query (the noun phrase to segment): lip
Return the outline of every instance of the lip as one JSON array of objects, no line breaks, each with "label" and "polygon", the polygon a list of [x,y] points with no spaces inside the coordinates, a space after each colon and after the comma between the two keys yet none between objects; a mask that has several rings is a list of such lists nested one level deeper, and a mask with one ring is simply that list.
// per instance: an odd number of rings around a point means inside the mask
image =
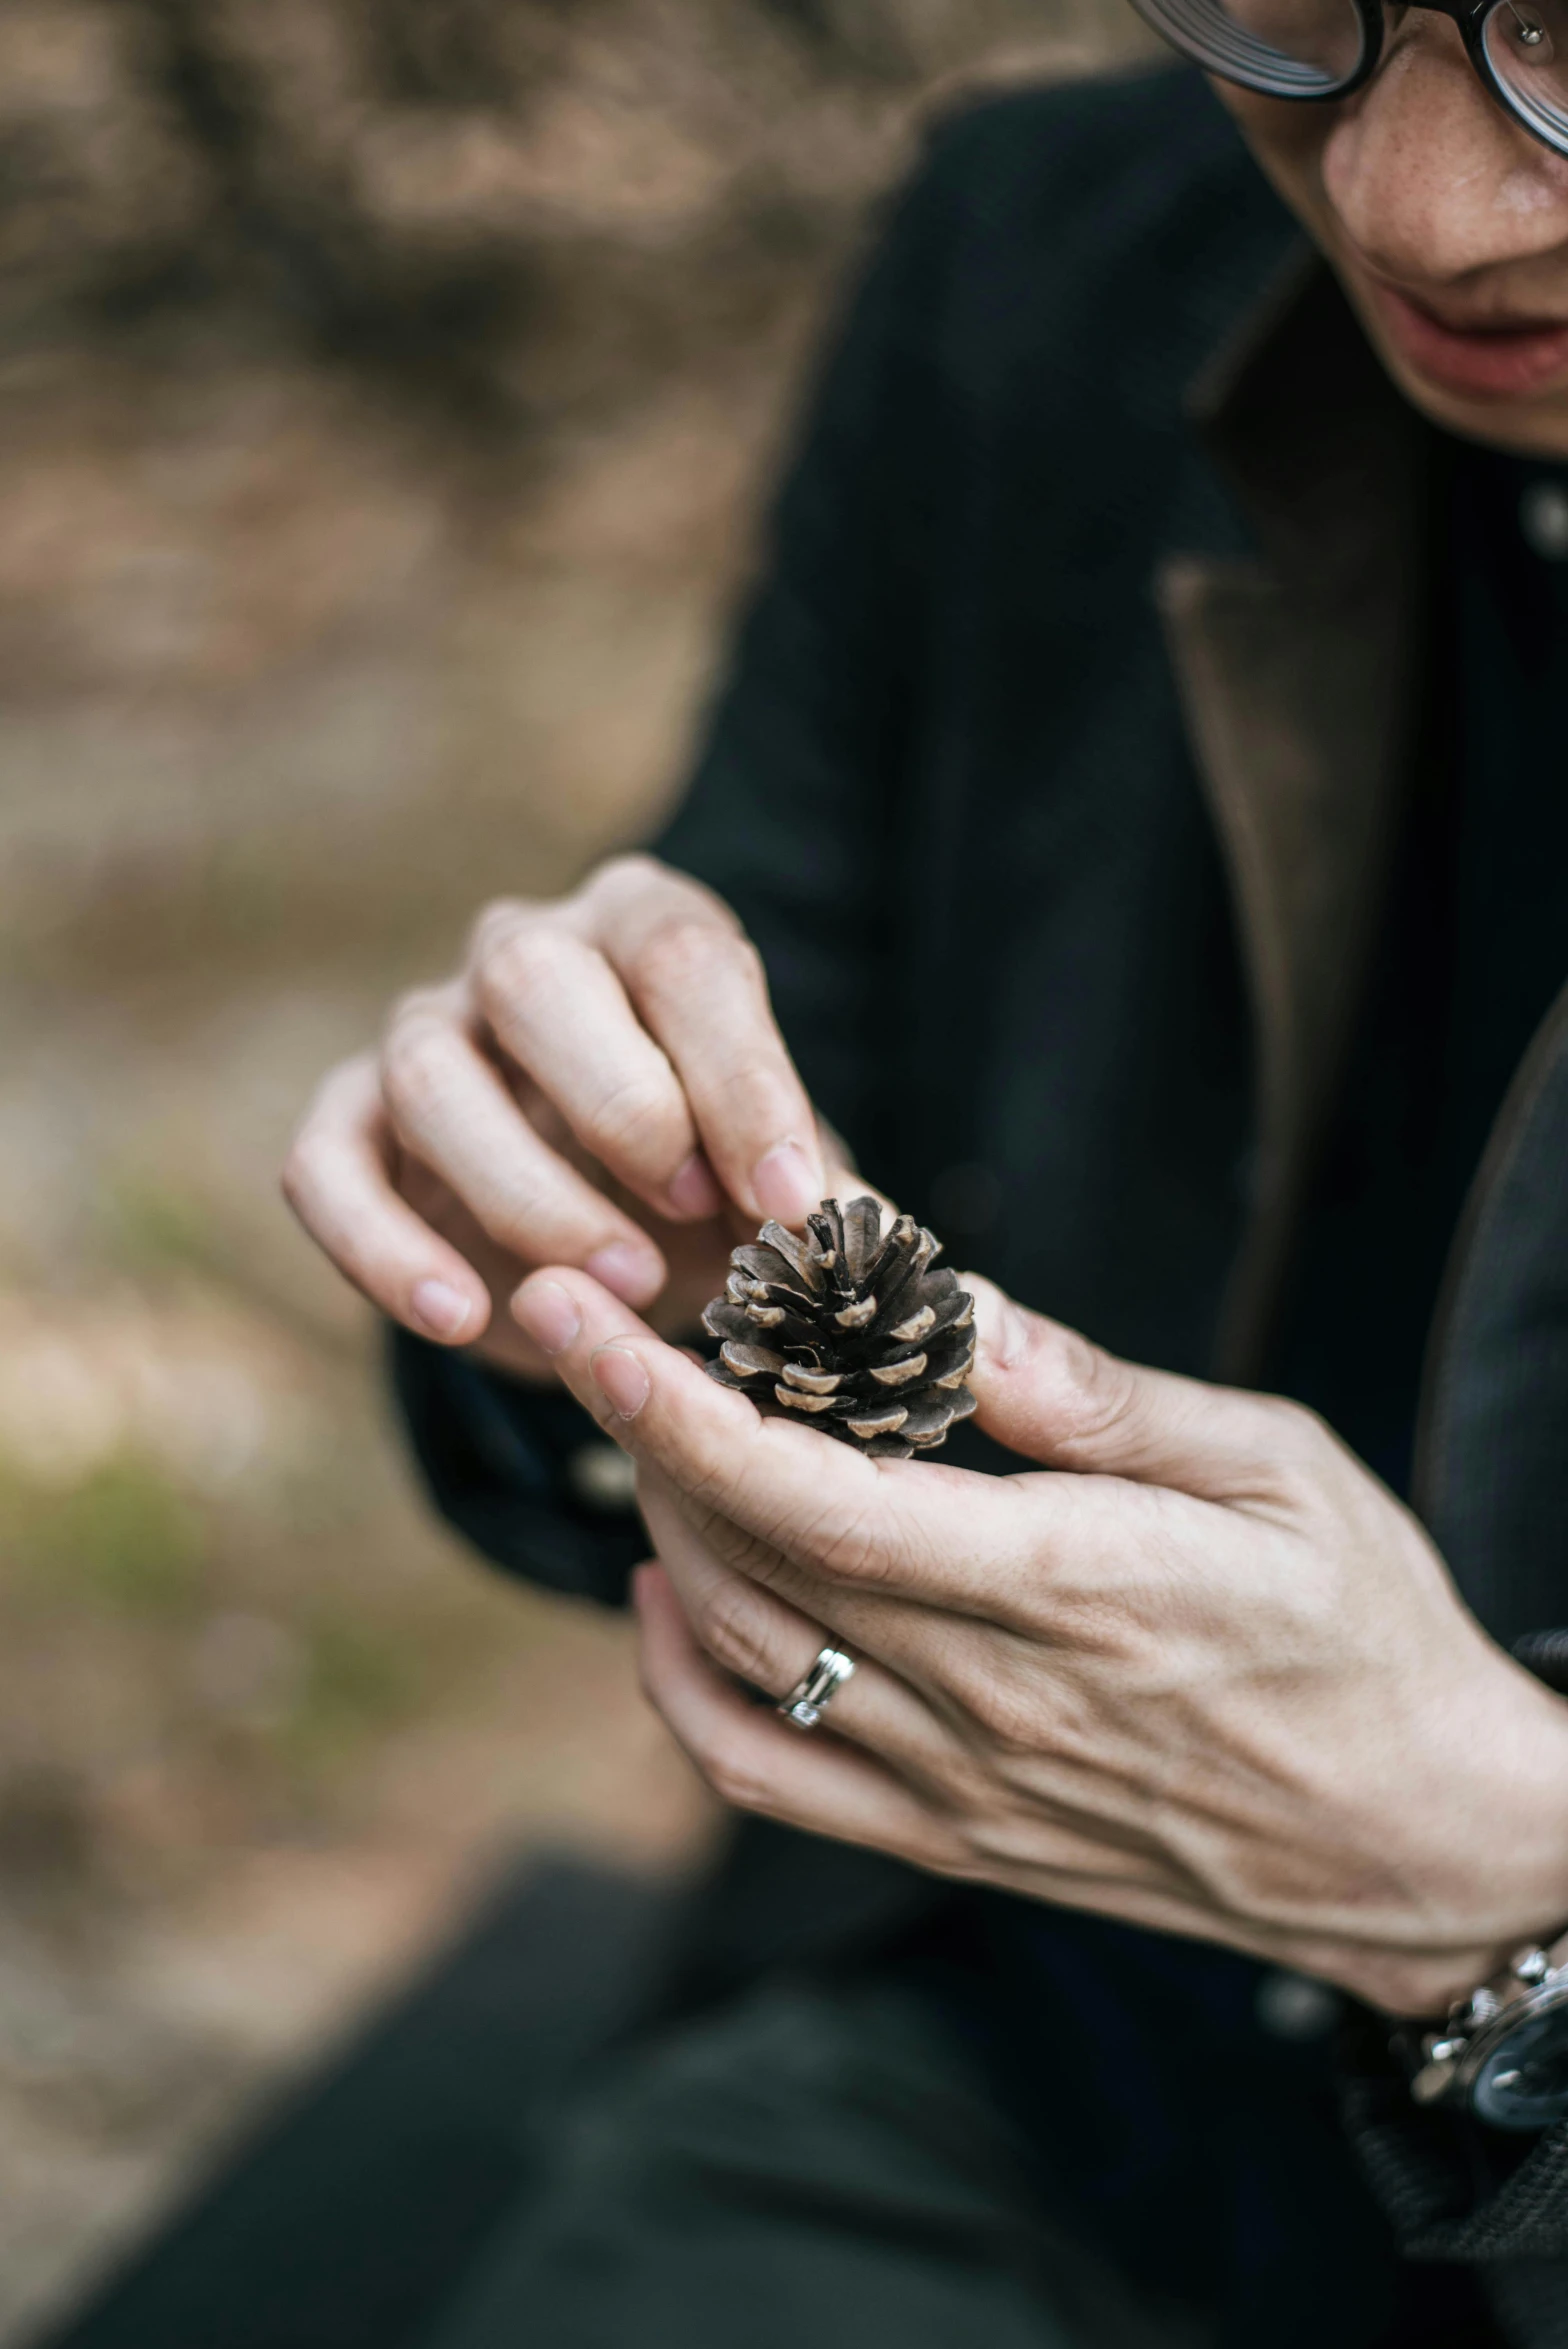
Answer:
[{"label": "lip", "polygon": [[1568,381],[1568,321],[1539,320],[1464,328],[1447,324],[1401,292],[1373,280],[1368,290],[1392,344],[1412,371],[1436,387],[1468,398],[1500,402],[1528,397],[1557,382]]}]

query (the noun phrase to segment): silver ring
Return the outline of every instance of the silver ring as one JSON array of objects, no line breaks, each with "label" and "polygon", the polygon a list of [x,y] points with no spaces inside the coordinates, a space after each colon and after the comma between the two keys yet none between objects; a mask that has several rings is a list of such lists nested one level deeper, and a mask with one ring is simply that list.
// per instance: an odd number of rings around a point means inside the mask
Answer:
[{"label": "silver ring", "polygon": [[776,1708],[781,1716],[803,1731],[814,1730],[832,1697],[855,1674],[855,1660],[839,1648],[828,1645],[822,1648],[808,1671]]}]

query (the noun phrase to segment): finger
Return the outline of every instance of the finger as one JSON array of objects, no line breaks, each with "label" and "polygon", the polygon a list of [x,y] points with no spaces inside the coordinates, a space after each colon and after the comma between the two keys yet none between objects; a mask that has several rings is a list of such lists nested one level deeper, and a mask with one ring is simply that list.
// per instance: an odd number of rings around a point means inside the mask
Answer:
[{"label": "finger", "polygon": [[557,1374],[614,1439],[665,1474],[697,1530],[738,1528],[756,1544],[759,1572],[774,1553],[830,1582],[1000,1621],[1031,1622],[1053,1510],[1048,1498],[1030,1506],[1021,1487],[1049,1486],[1054,1480],[979,1477],[929,1461],[877,1461],[793,1421],[761,1417],[746,1396],[720,1386],[674,1349],[667,1347],[580,1273],[554,1267],[522,1285],[512,1305],[520,1322],[551,1356]]},{"label": "finger", "polygon": [[729,1804],[823,1836],[869,1845],[932,1872],[968,1876],[1064,1905],[1090,1909],[1163,1929],[1252,1946],[1234,1927],[1240,1924],[1183,1898],[1117,1849],[1105,1849],[1091,1837],[1044,1833],[1032,1816],[1015,1839],[1002,1824],[989,1828],[946,1809],[879,1761],[815,1730],[803,1736],[775,1714],[747,1701],[702,1652],[662,1565],[647,1564],[632,1579],[640,1634],[639,1667],[645,1692],[708,1783]]},{"label": "finger", "polygon": [[[651,1470],[639,1477],[639,1504],[660,1560],[679,1598],[687,1622],[706,1654],[723,1668],[774,1699],[781,1699],[801,1681],[830,1640],[829,1628],[725,1565],[697,1536],[665,1481]],[[854,1674],[835,1691],[827,1721],[833,1730],[883,1757],[905,1775],[948,1790],[963,1760],[956,1740],[914,1690],[865,1654],[856,1654]]]},{"label": "finger", "polygon": [[727,909],[705,891],[648,859],[624,860],[601,875],[587,903],[593,936],[614,965],[639,1016],[669,1058],[690,1105],[708,1162],[729,1196],[749,1214],[798,1226],[825,1193],[824,1174],[814,1112],[774,1021],[760,958]]},{"label": "finger", "polygon": [[304,1228],[352,1283],[375,1305],[415,1334],[449,1344],[468,1344],[481,1336],[490,1318],[490,1298],[480,1274],[404,1202],[394,1186],[390,1164],[391,1141],[375,1061],[368,1054],[334,1069],[321,1084],[295,1136],[282,1175],[283,1194]]},{"label": "finger", "polygon": [[1069,1689],[1041,1670],[1038,1650],[970,1621],[913,1604],[818,1583],[798,1569],[770,1572],[764,1585],[736,1568],[687,1522],[680,1497],[655,1470],[644,1468],[637,1479],[640,1510],[697,1641],[714,1661],[769,1695],[781,1697],[795,1687],[830,1640],[853,1656],[856,1669],[831,1699],[831,1727],[876,1754],[947,1813],[988,1805],[999,1737],[1009,1752],[1031,1749],[1030,1841],[1038,1863],[1063,1873],[1094,1872],[1098,1881],[1152,1882],[1172,1874],[1169,1857],[1149,1828],[1147,1793],[1140,1783],[1122,1780],[1098,1746],[1087,1756],[1074,1736],[1056,1734],[1063,1703],[1076,1713]]},{"label": "finger", "polygon": [[[634,1575],[633,1591],[640,1632],[639,1661],[644,1692],[706,1781],[727,1804],[815,1834],[873,1848],[931,1873],[982,1881],[1036,1900],[1100,1914],[1145,1928],[1233,1948],[1273,1962],[1301,1962],[1301,1938],[1184,1897],[1157,1883],[1128,1877],[1115,1854],[1109,1869],[1098,1868],[1091,1848],[1082,1863],[1039,1864],[1031,1835],[1022,1835],[1014,1855],[1006,1837],[979,1836],[950,1821],[874,1760],[844,1743],[796,1733],[776,1715],[750,1704],[701,1653],[661,1567],[650,1563]],[[1325,1944],[1314,1971],[1354,1982],[1338,1945]]]},{"label": "finger", "polygon": [[490,1292],[490,1318],[484,1332],[471,1349],[480,1360],[532,1383],[554,1384],[554,1374],[546,1358],[504,1309],[523,1271],[513,1254],[495,1243],[449,1189],[406,1151],[398,1151],[395,1180],[404,1202],[470,1265]]},{"label": "finger", "polygon": [[1293,1405],[1130,1363],[1103,1351],[1077,1333],[1017,1304],[981,1276],[960,1276],[975,1297],[976,1361],[969,1380],[977,1398],[976,1425],[1008,1448],[1048,1467],[1160,1485],[1203,1499],[1235,1503],[1276,1487],[1281,1464],[1323,1438],[1317,1422]]},{"label": "finger", "polygon": [[718,1213],[723,1197],[702,1156],[686,1096],[668,1058],[634,1014],[620,980],[602,953],[559,918],[513,906],[493,909],[477,935],[469,969],[476,1003],[500,1045],[550,1100],[586,1149],[634,1192],[665,1216],[686,1221]]},{"label": "finger", "polygon": [[879,1761],[841,1741],[800,1733],[775,1713],[749,1702],[700,1650],[663,1568],[649,1564],[633,1580],[640,1634],[640,1664],[644,1691],[708,1783],[729,1805],[837,1839],[870,1845],[921,1866],[941,1868],[960,1856],[952,1829]]},{"label": "finger", "polygon": [[586,1266],[615,1293],[636,1302],[650,1301],[665,1283],[666,1263],[654,1242],[538,1136],[458,1016],[455,989],[409,996],[394,1017],[381,1055],[381,1086],[387,1113],[399,1141],[448,1185],[493,1240],[527,1263],[564,1262]]}]

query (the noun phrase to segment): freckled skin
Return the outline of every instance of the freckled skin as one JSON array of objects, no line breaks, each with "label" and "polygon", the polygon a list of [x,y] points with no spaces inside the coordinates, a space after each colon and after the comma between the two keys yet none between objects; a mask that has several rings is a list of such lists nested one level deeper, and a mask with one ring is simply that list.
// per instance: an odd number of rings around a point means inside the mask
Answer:
[{"label": "freckled skin", "polygon": [[1454,330],[1568,324],[1568,164],[1511,120],[1480,84],[1451,20],[1414,8],[1391,30],[1380,67],[1369,86],[1336,106],[1289,104],[1215,82],[1263,168],[1334,267],[1386,366],[1407,397],[1438,424],[1477,440],[1545,457],[1568,457],[1568,349],[1547,356],[1546,380],[1478,393],[1437,381],[1389,313],[1388,288]]}]

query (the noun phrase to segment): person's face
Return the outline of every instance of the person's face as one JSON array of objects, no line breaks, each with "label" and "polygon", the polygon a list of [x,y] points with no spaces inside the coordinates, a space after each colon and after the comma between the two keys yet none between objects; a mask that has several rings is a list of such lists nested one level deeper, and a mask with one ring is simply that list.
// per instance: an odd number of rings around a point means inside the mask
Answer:
[{"label": "person's face", "polygon": [[1480,84],[1450,19],[1414,7],[1391,19],[1382,60],[1372,82],[1347,100],[1325,105],[1281,102],[1215,82],[1260,162],[1334,267],[1383,361],[1405,394],[1436,422],[1476,439],[1537,454],[1568,457],[1568,164],[1510,119]]}]

